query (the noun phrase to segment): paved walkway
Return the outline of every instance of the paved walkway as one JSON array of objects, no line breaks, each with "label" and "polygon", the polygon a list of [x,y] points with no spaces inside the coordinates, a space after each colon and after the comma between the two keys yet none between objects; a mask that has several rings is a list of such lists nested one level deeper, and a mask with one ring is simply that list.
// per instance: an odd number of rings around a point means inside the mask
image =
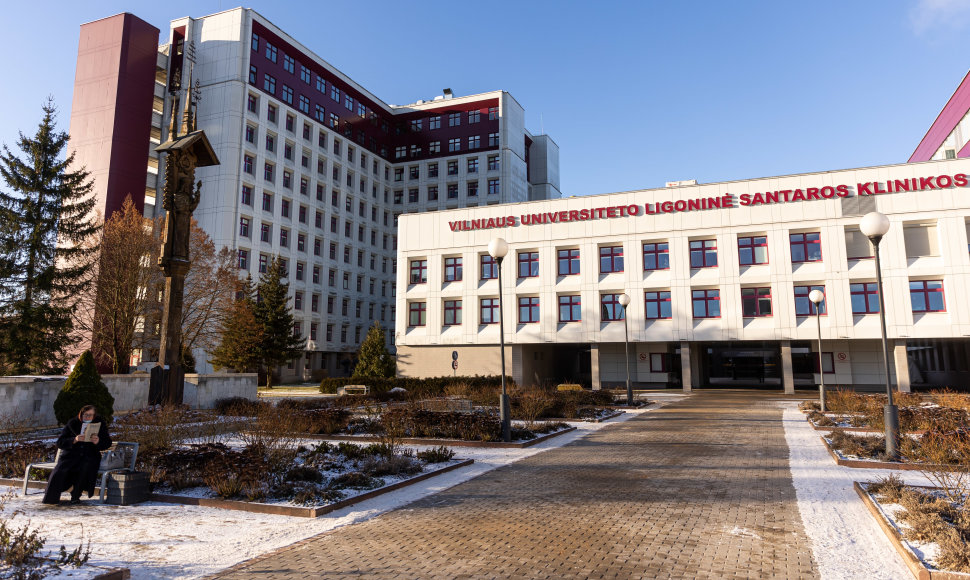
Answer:
[{"label": "paved walkway", "polygon": [[606,428],[566,446],[553,449],[489,473],[369,521],[335,530],[223,572],[217,577],[275,579],[364,577],[387,578],[773,578],[813,578],[819,576],[798,513],[787,460],[788,454],[776,393],[705,391],[664,408]]}]

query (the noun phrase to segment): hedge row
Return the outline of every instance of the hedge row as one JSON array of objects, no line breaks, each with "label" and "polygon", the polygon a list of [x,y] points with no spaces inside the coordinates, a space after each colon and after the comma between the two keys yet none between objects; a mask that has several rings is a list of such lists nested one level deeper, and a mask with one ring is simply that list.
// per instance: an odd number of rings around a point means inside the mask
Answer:
[{"label": "hedge row", "polygon": [[[501,376],[450,376],[426,378],[397,377],[391,378],[326,378],[321,381],[320,393],[336,394],[338,387],[349,385],[366,385],[370,387],[372,393],[384,393],[396,387],[404,388],[410,395],[420,395],[433,396],[443,394],[447,387],[461,384],[473,388],[499,388],[501,384]],[[513,379],[507,376],[506,381],[508,388],[515,387]]]}]

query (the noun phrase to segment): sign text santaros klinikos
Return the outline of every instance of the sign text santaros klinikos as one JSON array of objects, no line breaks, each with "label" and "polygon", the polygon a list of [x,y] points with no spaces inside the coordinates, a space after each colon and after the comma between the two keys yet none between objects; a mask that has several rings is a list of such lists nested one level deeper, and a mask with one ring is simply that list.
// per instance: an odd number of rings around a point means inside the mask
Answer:
[{"label": "sign text santaros klinikos", "polygon": [[944,175],[873,182],[858,182],[854,187],[846,184],[800,189],[767,191],[750,194],[746,193],[738,195],[726,194],[720,196],[650,202],[642,205],[634,204],[525,214],[447,222],[452,232],[482,230],[487,229],[621,218],[644,215],[651,215],[743,207],[849,197],[854,194],[860,196],[945,189],[968,186],[968,175],[961,173]]}]

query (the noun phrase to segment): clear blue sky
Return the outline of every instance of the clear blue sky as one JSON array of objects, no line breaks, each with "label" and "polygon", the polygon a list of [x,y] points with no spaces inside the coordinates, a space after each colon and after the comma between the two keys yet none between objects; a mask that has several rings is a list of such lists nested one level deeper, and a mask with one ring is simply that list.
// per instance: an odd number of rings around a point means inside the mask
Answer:
[{"label": "clear blue sky", "polygon": [[[436,95],[446,86],[459,95],[506,89],[526,108],[527,127],[536,134],[543,128],[561,147],[561,184],[564,195],[579,195],[663,186],[665,181],[692,178],[707,182],[905,162],[970,66],[966,41],[970,23],[970,0],[881,0],[797,2],[762,1],[626,2],[439,1],[407,2],[354,0],[347,2],[252,2],[248,4],[386,102],[400,105]],[[127,10],[167,32],[168,21],[183,16],[200,16],[237,6],[228,0],[158,2],[16,2],[5,6],[7,56],[0,65],[3,81],[0,141],[12,146],[18,130],[34,132],[45,97],[53,94],[61,110],[59,125],[67,131],[80,24]]]}]

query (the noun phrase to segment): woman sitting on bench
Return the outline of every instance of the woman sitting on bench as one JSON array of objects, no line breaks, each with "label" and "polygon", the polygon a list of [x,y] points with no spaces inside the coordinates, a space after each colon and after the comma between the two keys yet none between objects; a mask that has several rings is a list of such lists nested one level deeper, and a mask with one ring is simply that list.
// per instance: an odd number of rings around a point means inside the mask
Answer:
[{"label": "woman sitting on bench", "polygon": [[[61,493],[71,488],[71,504],[79,504],[82,491],[86,491],[89,498],[93,495],[101,458],[101,451],[109,448],[112,443],[105,421],[97,416],[93,405],[86,405],[80,411],[77,418],[70,419],[55,444],[62,450],[59,460],[50,476],[42,503],[55,505],[59,504]],[[89,442],[84,441],[85,425],[100,422],[98,433],[89,437]]]}]

